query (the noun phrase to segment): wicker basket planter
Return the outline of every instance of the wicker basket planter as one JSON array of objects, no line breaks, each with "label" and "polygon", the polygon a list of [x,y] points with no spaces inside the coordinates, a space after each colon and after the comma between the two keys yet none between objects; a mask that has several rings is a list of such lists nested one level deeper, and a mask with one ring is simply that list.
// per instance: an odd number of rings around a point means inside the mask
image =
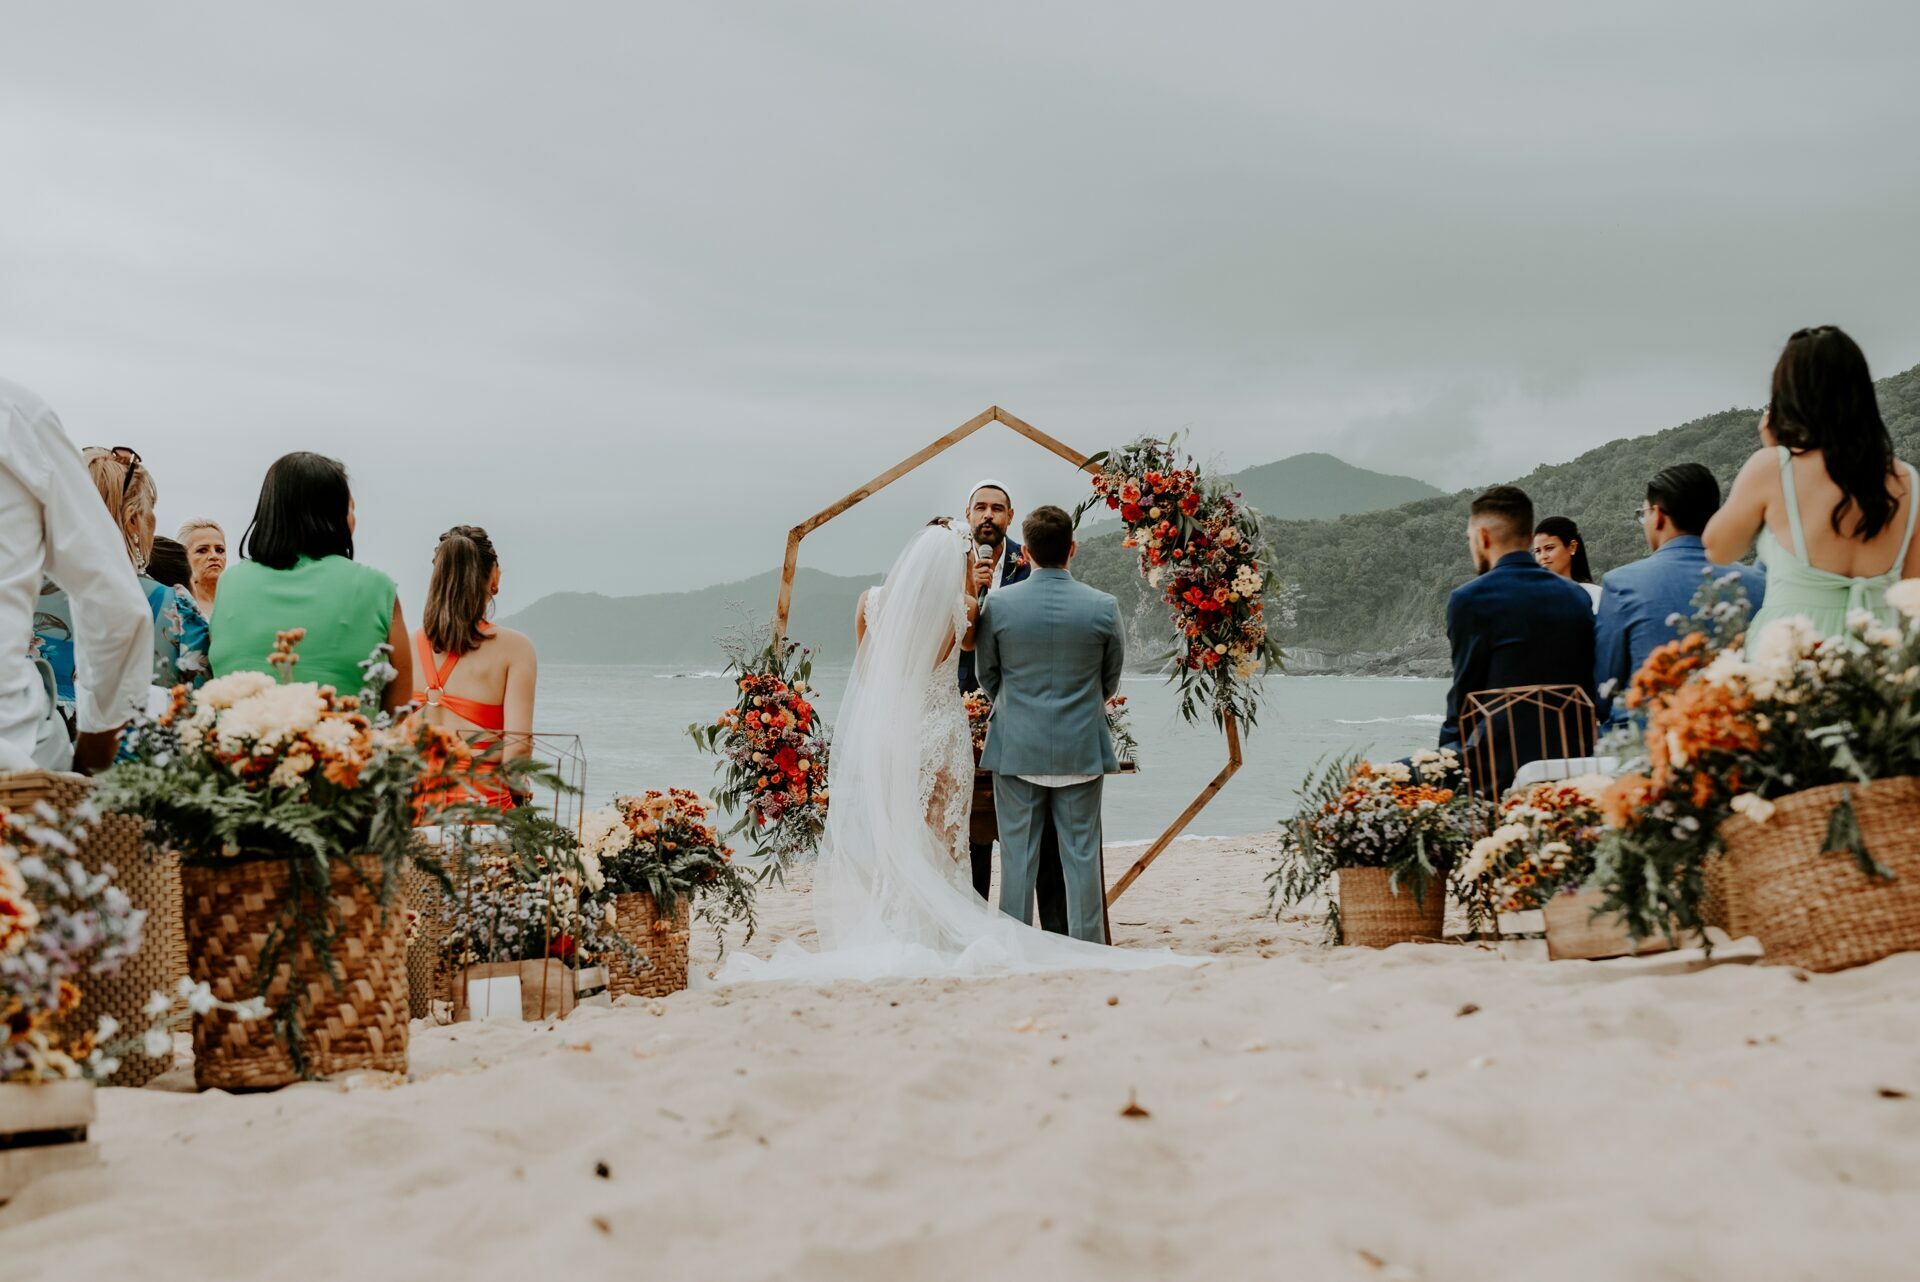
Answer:
[{"label": "wicker basket planter", "polygon": [[[384,914],[375,891],[382,872],[375,856],[355,856],[358,874],[342,860],[333,865],[331,892],[341,919],[332,949],[341,982],[338,986],[324,973],[309,941],[297,936],[291,962],[283,962],[266,995],[270,1007],[282,1002],[294,984],[311,1073],[323,1076],[356,1071],[404,1072],[407,1063],[408,999],[404,914],[397,900]],[[276,858],[187,866],[181,869],[190,975],[224,1001],[242,1001],[259,994],[260,959],[271,932],[277,928],[289,880],[289,863]],[[219,1009],[193,1019],[196,1082],[201,1089],[251,1090],[276,1088],[300,1080],[291,1055],[269,1020],[247,1021]]]},{"label": "wicker basket planter", "polygon": [[539,960],[478,964],[457,971],[454,1022],[465,1022],[475,1017],[468,1004],[468,982],[475,980],[517,977],[520,982],[520,1019],[534,1022],[567,1017],[576,1005],[576,974],[558,958]]},{"label": "wicker basket planter", "polygon": [[615,898],[616,932],[652,963],[648,969],[636,970],[615,953],[606,960],[609,976],[608,991],[613,996],[662,997],[688,988],[689,966],[688,956],[689,928],[685,903],[681,903],[679,916],[662,918],[656,910],[652,896],[644,893],[626,893]]},{"label": "wicker basket planter", "polygon": [[[1920,777],[1881,779],[1869,785],[1829,785],[1778,798],[1770,821],[1759,825],[1740,815],[1723,822],[1719,832],[1726,852],[1730,904],[1741,927],[1761,941],[1767,962],[1826,972],[1867,964],[1895,953],[1920,948]],[[1861,833],[1870,854],[1895,875],[1892,882],[1864,874],[1849,853],[1826,851],[1828,825],[1835,807],[1849,791]]]},{"label": "wicker basket planter", "polygon": [[1342,942],[1347,945],[1380,948],[1407,942],[1437,942],[1443,938],[1446,903],[1446,882],[1444,874],[1430,879],[1421,890],[1421,898],[1416,902],[1413,885],[1404,881],[1396,889],[1390,888],[1390,872],[1381,868],[1343,868],[1337,871],[1338,896]]},{"label": "wicker basket planter", "polygon": [[[185,937],[182,928],[180,867],[178,857],[146,848],[139,818],[107,812],[77,855],[83,866],[95,873],[108,864],[114,868],[113,884],[122,890],[135,908],[147,912],[141,952],[126,961],[116,974],[86,977],[81,1004],[59,1022],[60,1031],[73,1037],[97,1029],[101,1015],[110,1015],[127,1029],[143,1026],[142,1008],[154,991],[172,993],[187,970]],[[20,812],[41,801],[67,809],[85,800],[93,789],[92,781],[79,775],[34,771],[0,774],[0,807]],[[172,1066],[171,1055],[151,1058],[135,1050],[121,1057],[121,1066],[104,1084],[137,1088]]]},{"label": "wicker basket planter", "polygon": [[8,1200],[33,1179],[62,1170],[92,1165],[99,1161],[96,1146],[88,1141],[88,1130],[95,1117],[95,1085],[82,1081],[61,1081],[31,1084],[0,1084],[0,1204]]},{"label": "wicker basket planter", "polygon": [[1579,893],[1556,895],[1542,907],[1549,960],[1596,959],[1655,954],[1670,950],[1664,937],[1658,936],[1635,942],[1616,915],[1594,916],[1605,897],[1600,892],[1584,891]]}]

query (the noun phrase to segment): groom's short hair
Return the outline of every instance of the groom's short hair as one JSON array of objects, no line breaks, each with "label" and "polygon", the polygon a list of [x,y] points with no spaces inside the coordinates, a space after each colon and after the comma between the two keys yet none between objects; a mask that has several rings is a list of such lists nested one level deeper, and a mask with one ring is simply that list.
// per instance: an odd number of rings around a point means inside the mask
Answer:
[{"label": "groom's short hair", "polygon": [[1528,495],[1516,486],[1499,484],[1483,492],[1471,502],[1470,521],[1496,528],[1504,541],[1517,542],[1530,539],[1534,532],[1534,507]]},{"label": "groom's short hair", "polygon": [[1066,565],[1074,539],[1073,521],[1069,514],[1057,506],[1046,505],[1034,509],[1022,522],[1024,545],[1033,563],[1040,568],[1061,568]]}]

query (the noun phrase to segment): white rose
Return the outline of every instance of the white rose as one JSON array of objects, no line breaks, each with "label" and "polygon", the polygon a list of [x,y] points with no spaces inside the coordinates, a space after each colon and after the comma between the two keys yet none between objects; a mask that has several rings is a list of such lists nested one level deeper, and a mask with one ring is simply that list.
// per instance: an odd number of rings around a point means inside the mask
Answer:
[{"label": "white rose", "polygon": [[1920,579],[1905,579],[1893,585],[1886,592],[1885,601],[1908,619],[1920,619]]},{"label": "white rose", "polygon": [[1757,824],[1766,824],[1775,812],[1775,803],[1762,797],[1755,793],[1749,792],[1734,797],[1730,803],[1733,810]]}]

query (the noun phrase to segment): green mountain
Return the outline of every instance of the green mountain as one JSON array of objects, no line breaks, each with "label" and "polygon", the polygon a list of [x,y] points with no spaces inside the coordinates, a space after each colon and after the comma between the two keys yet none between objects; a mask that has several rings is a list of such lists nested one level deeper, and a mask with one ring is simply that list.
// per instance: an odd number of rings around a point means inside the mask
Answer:
[{"label": "green mountain", "polygon": [[1443,490],[1411,477],[1390,475],[1359,468],[1325,453],[1305,453],[1240,472],[1231,478],[1251,508],[1273,518],[1291,520],[1323,520],[1355,513],[1372,512],[1443,495]]},{"label": "green mountain", "polygon": [[[777,570],[748,579],[689,592],[620,597],[589,593],[556,593],[540,599],[502,622],[529,635],[544,661],[568,663],[664,663],[712,670],[720,665],[715,639],[742,626],[750,618],[761,625],[772,617],[780,580]],[[796,575],[790,632],[825,660],[844,659],[851,655],[853,622],[859,594],[882,576],[846,577],[803,568]]]},{"label": "green mountain", "polygon": [[[1436,638],[1444,637],[1444,606],[1449,592],[1472,574],[1463,538],[1468,505],[1475,490],[1327,521],[1266,521],[1277,576],[1300,591],[1296,624],[1283,635],[1290,650],[1335,655],[1389,652],[1424,646],[1430,654]],[[1654,434],[1609,442],[1567,463],[1540,467],[1514,481],[1532,496],[1539,516],[1570,515],[1581,528],[1596,575],[1645,554],[1643,537],[1634,516],[1648,478],[1673,462],[1696,461],[1711,467],[1725,488],[1757,444],[1757,409],[1728,409]],[[1899,454],[1910,460],[1920,459],[1920,365],[1876,383],[1882,412]],[[1117,536],[1087,549],[1082,576],[1117,594],[1132,580],[1132,600],[1141,596],[1130,554],[1117,547]]]}]

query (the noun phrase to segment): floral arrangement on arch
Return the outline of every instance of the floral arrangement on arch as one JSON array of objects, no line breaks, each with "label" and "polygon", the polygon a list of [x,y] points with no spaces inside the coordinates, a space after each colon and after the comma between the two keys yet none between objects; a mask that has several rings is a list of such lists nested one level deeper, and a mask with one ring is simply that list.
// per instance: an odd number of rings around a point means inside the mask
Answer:
[{"label": "floral arrangement on arch", "polygon": [[[229,861],[285,860],[291,875],[280,923],[261,958],[262,989],[304,936],[329,974],[340,975],[332,950],[341,911],[331,892],[331,864],[344,857],[373,854],[382,866],[380,901],[384,909],[391,901],[408,857],[431,869],[438,866],[415,837],[416,792],[423,776],[461,769],[473,754],[457,733],[418,722],[368,716],[359,695],[341,695],[330,686],[291,680],[302,630],[280,633],[270,664],[277,674],[236,671],[193,690],[175,686],[169,707],[155,720],[138,720],[123,740],[123,758],[101,777],[97,797],[103,808],[144,817],[150,837],[189,864],[220,865]],[[296,992],[289,991],[272,1015],[297,1062],[301,1059]],[[382,644],[362,666],[374,697],[391,670]]]},{"label": "floral arrangement on arch", "polygon": [[[1778,619],[1751,637],[1744,636],[1745,602],[1736,583],[1724,579],[1708,584],[1697,601],[1696,630],[1655,650],[1634,678],[1625,700],[1638,721],[1629,741],[1614,747],[1629,756],[1629,770],[1614,782],[1603,802],[1610,831],[1602,844],[1596,885],[1636,938],[1698,929],[1704,888],[1703,862],[1719,848],[1718,826],[1735,813],[1765,824],[1778,797],[1819,787],[1920,774],[1920,579],[1899,582],[1886,593],[1897,623],[1858,610],[1848,619],[1849,635],[1824,639],[1804,616]],[[1867,848],[1848,794],[1833,808],[1827,849],[1850,852],[1863,877],[1891,876]]]},{"label": "floral arrangement on arch", "polygon": [[740,817],[726,836],[746,835],[757,854],[768,857],[775,873],[789,860],[814,852],[823,833],[828,802],[829,733],[812,700],[810,652],[788,639],[756,648],[742,637],[722,642],[729,659],[727,672],[736,676],[737,701],[711,723],[690,725],[687,732],[696,744],[719,757],[715,771],[722,777],[714,795],[721,808]]},{"label": "floral arrangement on arch", "polygon": [[1080,510],[1101,502],[1119,515],[1125,527],[1124,546],[1138,549],[1140,569],[1170,608],[1177,646],[1169,656],[1181,691],[1181,715],[1194,721],[1204,709],[1221,725],[1229,716],[1251,726],[1259,708],[1254,677],[1279,666],[1284,658],[1269,632],[1265,597],[1278,586],[1262,562],[1262,541],[1257,518],[1225,484],[1203,478],[1193,460],[1176,455],[1173,440],[1143,438],[1123,448],[1090,458],[1094,495]]},{"label": "floral arrangement on arch", "polygon": [[667,919],[685,920],[683,905],[692,905],[702,920],[713,926],[724,955],[727,924],[742,921],[749,941],[755,931],[755,878],[733,864],[733,850],[715,829],[707,802],[687,789],[615,797],[611,806],[589,812],[582,821],[582,851],[596,862],[608,895],[645,894],[652,898],[662,929]]},{"label": "floral arrangement on arch", "polygon": [[[1460,786],[1460,761],[1450,749],[1422,751],[1407,762],[1373,763],[1350,755],[1310,774],[1300,787],[1297,813],[1282,825],[1277,863],[1268,875],[1270,912],[1280,912],[1325,891],[1334,874],[1344,868],[1388,869],[1392,887],[1409,886],[1419,903],[1432,886],[1442,890],[1477,836],[1484,832],[1491,805]],[[1339,939],[1338,909],[1329,895],[1327,939]]]},{"label": "floral arrangement on arch", "polygon": [[1577,892],[1595,871],[1595,854],[1605,826],[1600,802],[1611,781],[1603,776],[1585,776],[1575,779],[1537,783],[1500,803],[1494,832],[1474,843],[1458,875],[1470,908],[1512,913],[1540,909],[1557,894]]},{"label": "floral arrangement on arch", "polygon": [[208,987],[182,979],[178,995],[156,993],[143,1010],[150,1024],[142,1033],[123,1036],[119,1022],[103,1014],[96,1028],[76,1034],[62,1028],[63,1019],[79,1007],[89,977],[114,975],[142,946],[145,917],[112,882],[112,867],[90,873],[77,856],[101,815],[90,802],[63,809],[42,801],[26,812],[0,809],[0,1083],[109,1078],[119,1068],[121,1056],[136,1048],[155,1058],[172,1052],[171,1028],[190,1012],[222,1007],[252,1019],[264,1014],[264,1002],[257,998],[245,1003],[217,1003]]}]

